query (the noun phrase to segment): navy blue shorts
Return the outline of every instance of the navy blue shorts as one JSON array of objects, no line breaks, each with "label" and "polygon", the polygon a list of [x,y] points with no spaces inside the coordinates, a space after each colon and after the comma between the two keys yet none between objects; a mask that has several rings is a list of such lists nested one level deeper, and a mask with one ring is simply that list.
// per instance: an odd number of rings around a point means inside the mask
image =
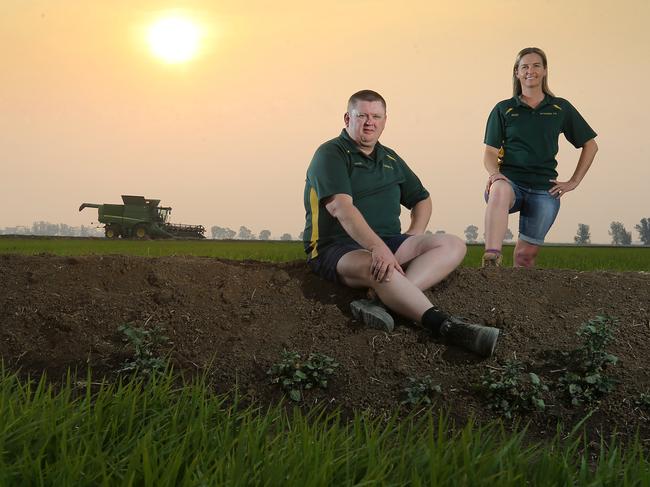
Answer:
[{"label": "navy blue shorts", "polygon": [[[338,283],[340,282],[336,270],[338,262],[344,255],[352,251],[364,249],[357,243],[353,241],[352,242],[336,243],[330,245],[314,259],[308,260],[308,265],[313,272],[322,277],[328,280]],[[382,239],[394,255],[404,241],[412,236],[407,234],[401,234],[399,235]]]}]

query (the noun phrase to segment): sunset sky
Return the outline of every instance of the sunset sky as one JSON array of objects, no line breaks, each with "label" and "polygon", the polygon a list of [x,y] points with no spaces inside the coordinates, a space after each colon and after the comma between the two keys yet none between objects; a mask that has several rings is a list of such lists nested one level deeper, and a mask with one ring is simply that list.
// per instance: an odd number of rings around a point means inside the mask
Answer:
[{"label": "sunset sky", "polygon": [[[512,0],[344,1],[161,1],[1,0],[0,5],[0,227],[32,224],[40,220],[77,226],[97,221],[96,210],[77,211],[80,203],[118,203],[122,194],[143,195],[173,207],[172,222],[270,231],[276,238],[287,231],[295,237],[304,227],[303,189],[306,168],[317,146],[341,132],[347,97],[365,87],[381,92],[388,102],[388,123],[381,141],[396,150],[419,176],[432,195],[434,211],[429,228],[462,235],[469,223],[483,231],[485,169],[481,166],[486,116],[497,102],[511,96],[511,70],[515,55],[522,47],[540,46],[549,57],[549,84],[554,93],[571,101],[595,130],[600,150],[582,185],[562,199],[562,209],[547,241],[572,242],[579,222],[591,225],[592,242],[609,243],[608,228],[611,221],[622,221],[638,241],[634,225],[650,214],[650,98],[646,95],[650,76],[650,0],[556,0],[525,2]],[[184,62],[170,63],[153,55],[147,40],[150,25],[167,14],[189,19],[200,29],[196,56]],[[562,136],[559,163],[560,180],[570,178],[580,154]],[[509,226],[516,235],[518,218],[512,215]]]}]

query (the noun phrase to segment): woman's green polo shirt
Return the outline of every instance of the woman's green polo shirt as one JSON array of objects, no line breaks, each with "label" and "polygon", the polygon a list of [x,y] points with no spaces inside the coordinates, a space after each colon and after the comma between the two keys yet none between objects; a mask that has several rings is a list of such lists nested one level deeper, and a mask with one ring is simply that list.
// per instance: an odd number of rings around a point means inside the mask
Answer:
[{"label": "woman's green polo shirt", "polygon": [[353,202],[373,231],[383,238],[400,235],[401,227],[399,218],[402,205],[409,209],[430,195],[419,179],[396,152],[389,148],[377,143],[372,158],[365,155],[350,138],[344,128],[340,136],[321,145],[317,150],[308,168],[304,193],[304,204],[306,212],[306,224],[303,238],[305,249],[309,259],[316,257],[324,248],[334,242],[353,241],[340,224],[326,209],[322,200],[336,194],[348,194],[353,198]]},{"label": "woman's green polo shirt", "polygon": [[542,102],[533,109],[516,97],[501,101],[494,108],[488,117],[484,143],[500,150],[500,172],[519,185],[534,189],[549,190],[552,186],[549,180],[557,178],[557,159],[559,134],[563,133],[568,141],[578,149],[597,135],[573,106],[565,99],[546,95]]}]

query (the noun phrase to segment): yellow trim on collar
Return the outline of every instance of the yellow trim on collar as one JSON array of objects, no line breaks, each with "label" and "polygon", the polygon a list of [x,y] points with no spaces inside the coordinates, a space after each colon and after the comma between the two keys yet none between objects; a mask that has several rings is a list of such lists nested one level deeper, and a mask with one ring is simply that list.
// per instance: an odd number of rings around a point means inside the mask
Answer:
[{"label": "yellow trim on collar", "polygon": [[311,234],[310,245],[312,249],[310,256],[312,259],[318,256],[317,242],[319,235],[318,229],[319,209],[319,203],[317,195],[313,186],[310,190],[311,225],[312,229]]}]

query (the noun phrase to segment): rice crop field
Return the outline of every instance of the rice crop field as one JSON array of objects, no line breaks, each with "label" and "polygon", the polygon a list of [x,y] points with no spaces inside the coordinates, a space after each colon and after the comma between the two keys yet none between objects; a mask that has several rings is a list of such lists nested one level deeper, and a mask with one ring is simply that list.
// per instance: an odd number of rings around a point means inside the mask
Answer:
[{"label": "rice crop field", "polygon": [[454,430],[445,418],[424,410],[404,419],[370,417],[360,412],[345,420],[337,411],[329,412],[321,408],[307,413],[280,404],[262,410],[239,403],[236,395],[215,395],[203,378],[182,385],[170,370],[148,383],[134,376],[113,384],[69,375],[61,387],[55,389],[44,380],[33,381],[2,371],[0,375],[0,485],[94,486],[98,485],[153,486],[326,486],[392,485],[397,486],[518,486],[599,485],[636,486],[650,485],[650,465],[643,446],[637,441],[625,446],[613,443],[586,449],[578,428],[568,432],[559,431],[547,444],[526,444],[522,429],[507,432],[498,422],[486,427],[469,424]]},{"label": "rice crop field", "polygon": [[[89,255],[116,254],[146,256],[151,257],[192,255],[237,260],[254,260],[268,262],[284,262],[305,259],[302,243],[294,241],[289,242],[283,241],[169,240],[148,240],[144,241],[77,238],[36,238],[4,237],[0,240],[0,253],[36,254],[47,253],[58,255]],[[598,270],[621,271],[650,271],[650,247],[635,247],[550,245],[543,248],[537,259],[537,267],[542,268],[571,269],[589,271]],[[482,245],[468,245],[468,251],[462,265],[469,267],[478,267],[483,250]],[[504,266],[511,266],[513,245],[506,245],[504,249]]]}]

